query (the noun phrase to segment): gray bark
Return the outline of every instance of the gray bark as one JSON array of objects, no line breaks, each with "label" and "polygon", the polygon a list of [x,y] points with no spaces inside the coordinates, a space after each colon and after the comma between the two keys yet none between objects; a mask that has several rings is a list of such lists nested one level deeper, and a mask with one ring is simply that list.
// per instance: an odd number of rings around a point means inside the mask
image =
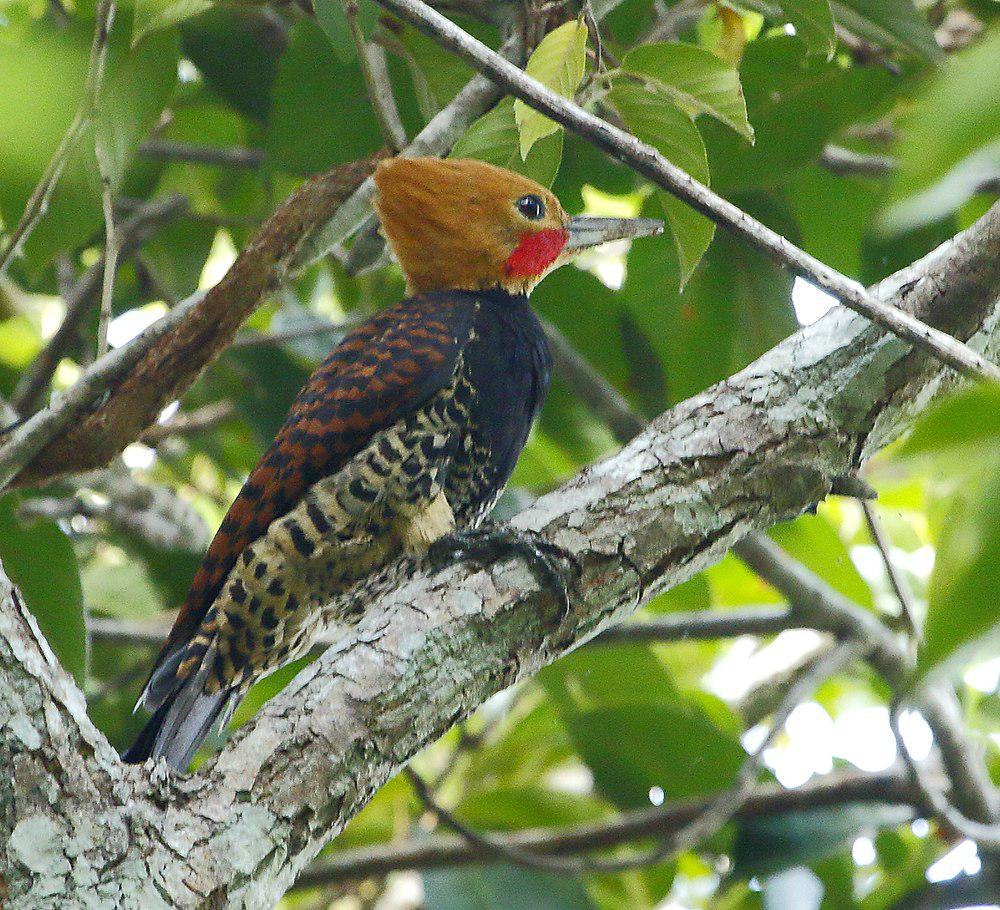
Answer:
[{"label": "gray bark", "polygon": [[[0,766],[11,771],[0,780],[0,887],[9,908],[272,906],[319,850],[409,757],[491,696],[625,617],[648,599],[711,564],[747,533],[794,517],[827,495],[837,479],[854,473],[867,456],[900,434],[951,374],[942,364],[850,313],[839,309],[784,342],[742,372],[666,413],[622,451],[585,471],[518,517],[517,525],[539,529],[578,557],[580,574],[571,614],[564,617],[552,592],[540,590],[525,566],[512,560],[484,571],[463,564],[416,578],[368,607],[360,626],[311,665],[214,759],[188,778],[123,765],[87,717],[83,697],[54,660],[5,578],[0,577]],[[988,354],[1000,347],[1000,206],[996,206],[972,229],[876,288],[877,295]]]}]

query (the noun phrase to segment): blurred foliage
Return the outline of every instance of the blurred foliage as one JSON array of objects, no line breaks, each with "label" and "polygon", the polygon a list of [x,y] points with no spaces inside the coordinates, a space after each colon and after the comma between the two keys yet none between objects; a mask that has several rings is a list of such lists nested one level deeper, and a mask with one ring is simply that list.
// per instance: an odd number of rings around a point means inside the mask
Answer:
[{"label": "blurred foliage", "polygon": [[[1000,5],[989,0],[781,0],[711,3],[669,35],[656,27],[682,5],[623,0],[600,22],[600,55],[587,22],[559,9],[527,69],[552,88],[623,124],[684,170],[832,266],[864,282],[873,282],[952,236],[993,202],[1000,173]],[[7,397],[62,318],[64,288],[96,260],[103,235],[94,133],[113,149],[114,195],[135,205],[171,192],[188,197],[189,215],[159,227],[117,276],[112,337],[125,337],[167,306],[216,280],[262,219],[304,176],[382,146],[342,0],[269,6],[192,0],[137,0],[118,9],[98,118],[69,161],[46,215],[0,288],[0,395]],[[469,824],[492,831],[598,822],[656,802],[715,795],[731,783],[745,753],[744,733],[815,639],[800,631],[765,640],[584,647],[491,703],[420,756],[416,765],[439,782],[439,797]],[[535,295],[536,306],[646,418],[726,377],[796,330],[791,277],[770,261],[534,111],[508,98],[473,123],[451,153],[493,161],[552,185],[569,211],[665,217],[668,235],[591,257],[548,278]],[[739,822],[658,867],[576,880],[503,864],[428,871],[420,877],[427,908],[604,908],[679,907],[891,910],[926,885],[926,870],[954,844],[879,805],[835,805]],[[920,668],[957,685],[969,725],[1000,779],[1000,698],[996,652],[1000,572],[1000,400],[995,389],[975,387],[932,407],[911,435],[868,467],[893,552],[924,621]],[[107,519],[27,520],[18,509],[30,494],[0,498],[0,557],[61,660],[86,687],[92,715],[116,746],[124,746],[142,721],[130,709],[155,653],[151,646],[85,642],[84,613],[145,622],[179,606],[199,554],[159,547]],[[336,335],[227,351],[179,402],[184,412],[225,399],[236,414],[200,432],[125,454],[133,474],[191,504],[213,529],[281,421],[292,397]],[[82,98],[95,5],[3,0],[0,12],[0,220],[11,230]],[[834,499],[772,534],[790,553],[863,608],[890,620],[898,608],[856,503]],[[769,755],[760,779],[799,782],[825,769],[851,767],[859,747],[844,730],[879,709],[884,739],[886,687],[856,667],[823,685],[809,707],[814,726],[791,725]],[[427,37],[358,0],[360,31],[384,48],[400,117],[411,137],[453,98],[472,72]],[[391,263],[352,278],[332,259],[314,266],[250,318],[252,329],[265,332],[364,316],[401,298],[404,282]],[[615,440],[559,379],[515,473],[506,513],[615,449]],[[775,604],[778,595],[731,557],[650,603],[646,615]],[[329,850],[385,843],[421,832],[421,807],[403,779],[384,786]],[[140,144],[149,137],[217,152],[255,148],[262,164],[247,167],[142,154]],[[839,176],[820,164],[829,142],[862,154],[897,155],[900,168],[882,176]],[[933,29],[969,12],[984,24],[983,35],[944,60]],[[93,356],[97,318],[87,318],[63,357],[55,386],[66,385]],[[292,678],[297,664],[256,686],[233,720],[240,725]],[[496,48],[500,32],[460,3],[462,26]],[[306,894],[287,898],[288,906],[322,906]],[[794,298],[804,316],[810,296],[798,285]]]}]

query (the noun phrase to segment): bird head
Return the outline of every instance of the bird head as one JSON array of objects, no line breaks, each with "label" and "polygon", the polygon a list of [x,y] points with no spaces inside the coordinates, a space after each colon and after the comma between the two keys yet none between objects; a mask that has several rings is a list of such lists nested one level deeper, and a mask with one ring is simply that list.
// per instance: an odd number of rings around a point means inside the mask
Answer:
[{"label": "bird head", "polygon": [[375,174],[377,193],[375,205],[384,232],[406,276],[409,293],[451,289],[484,290],[499,286],[512,294],[527,294],[548,273],[583,250],[610,241],[662,233],[663,225],[658,220],[568,216],[553,193],[528,178],[496,166],[469,159],[397,158],[381,163]]}]

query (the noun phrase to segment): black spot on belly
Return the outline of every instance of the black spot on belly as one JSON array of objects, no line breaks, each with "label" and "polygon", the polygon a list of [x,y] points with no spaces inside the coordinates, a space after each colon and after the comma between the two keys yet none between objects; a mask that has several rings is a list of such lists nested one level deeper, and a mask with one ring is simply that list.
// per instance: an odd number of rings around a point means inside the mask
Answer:
[{"label": "black spot on belly", "polygon": [[296,522],[289,522],[289,531],[293,544],[298,552],[303,556],[307,558],[311,556],[315,549],[314,545],[305,535],[301,527]]}]

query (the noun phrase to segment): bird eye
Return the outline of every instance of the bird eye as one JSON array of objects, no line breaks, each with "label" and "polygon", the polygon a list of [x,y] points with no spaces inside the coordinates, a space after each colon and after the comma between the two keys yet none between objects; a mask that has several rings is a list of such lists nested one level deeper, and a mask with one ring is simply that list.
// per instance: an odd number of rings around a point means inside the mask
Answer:
[{"label": "bird eye", "polygon": [[543,200],[537,195],[533,194],[529,194],[519,198],[515,204],[521,215],[530,220],[539,220],[545,216],[546,209]]}]

